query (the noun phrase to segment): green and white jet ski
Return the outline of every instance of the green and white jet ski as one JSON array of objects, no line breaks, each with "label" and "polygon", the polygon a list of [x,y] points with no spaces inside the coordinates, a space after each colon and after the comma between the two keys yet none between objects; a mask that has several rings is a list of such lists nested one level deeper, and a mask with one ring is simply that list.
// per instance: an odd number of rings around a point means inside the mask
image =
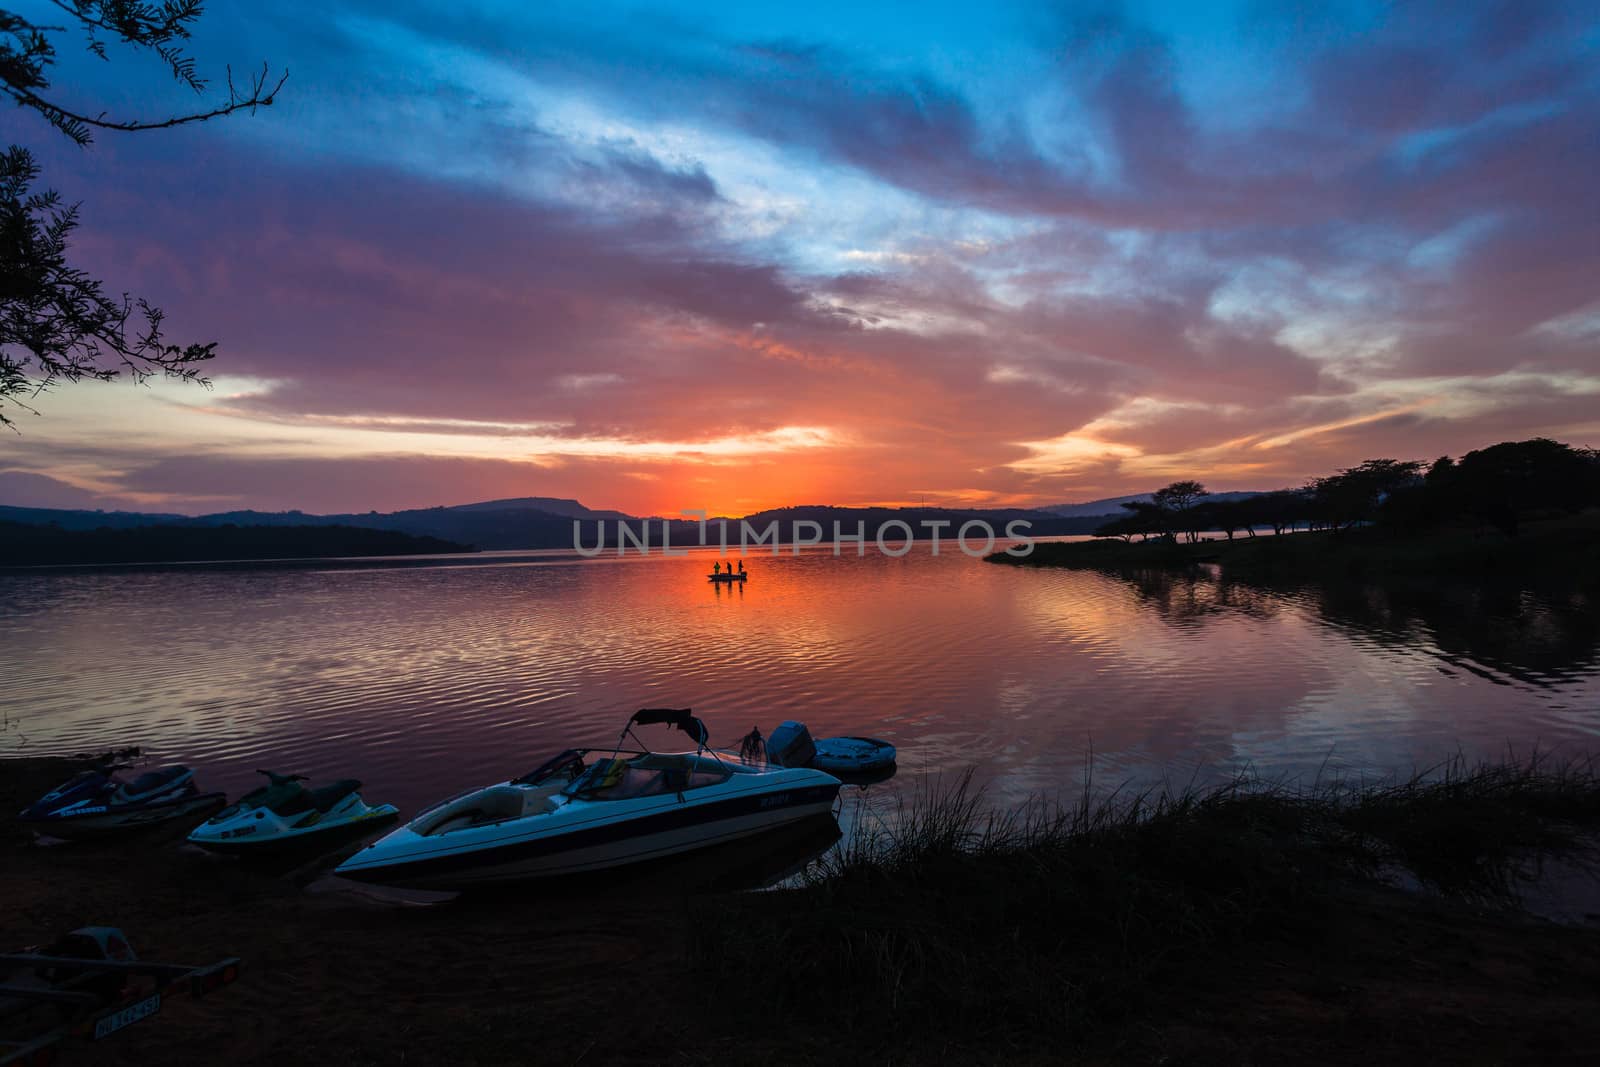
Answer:
[{"label": "green and white jet ski", "polygon": [[308,780],[302,775],[283,775],[262,769],[270,782],[240,799],[192,831],[187,840],[210,851],[246,856],[272,857],[294,853],[316,854],[360,838],[398,818],[398,809],[392,805],[368,806],[359,794],[360,780],[344,779],[316,789],[308,789],[299,783]]}]

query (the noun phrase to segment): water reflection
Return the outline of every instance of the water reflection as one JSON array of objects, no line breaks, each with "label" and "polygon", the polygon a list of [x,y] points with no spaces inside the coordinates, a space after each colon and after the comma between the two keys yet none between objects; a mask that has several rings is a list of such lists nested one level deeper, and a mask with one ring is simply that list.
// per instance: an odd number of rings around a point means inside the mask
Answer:
[{"label": "water reflection", "polygon": [[560,553],[509,554],[394,568],[0,576],[0,688],[10,729],[0,732],[0,751],[58,752],[141,744],[158,759],[194,763],[216,787],[239,792],[263,764],[324,778],[357,777],[404,810],[520,772],[539,752],[609,743],[622,716],[642,706],[694,707],[722,744],[793,718],[818,735],[880,736],[900,749],[901,777],[876,790],[971,766],[1000,798],[1075,787],[1088,768],[1105,782],[1223,776],[1242,768],[1313,773],[1324,764],[1365,771],[1404,769],[1457,751],[1497,753],[1507,742],[1587,748],[1600,728],[1600,630],[1593,602],[1570,592],[1384,585],[1270,588],[1211,573],[1134,572],[1126,575],[1005,568],[923,548],[902,558],[817,551],[747,559],[748,583],[707,583],[715,553],[585,561]]},{"label": "water reflection", "polygon": [[1336,585],[1301,590],[1331,624],[1399,646],[1423,647],[1456,668],[1475,672],[1498,684],[1519,684],[1549,688],[1572,682],[1595,670],[1600,642],[1600,617],[1583,594],[1532,590],[1512,584],[1492,583],[1423,585],[1412,583]]},{"label": "water reflection", "polygon": [[724,596],[742,599],[745,591],[745,582],[723,582],[711,581],[706,583],[719,600]]},{"label": "water reflection", "polygon": [[1119,573],[1129,582],[1142,604],[1170,623],[1180,626],[1200,626],[1213,616],[1235,614],[1264,619],[1273,617],[1280,608],[1280,598],[1267,591],[1220,576],[1215,568],[1202,567],[1183,572],[1158,569],[1134,569]]},{"label": "water reflection", "polygon": [[1116,572],[1145,605],[1174,626],[1200,626],[1219,616],[1238,615],[1260,619],[1271,618],[1291,603],[1311,606],[1325,623],[1343,634],[1437,657],[1454,668],[1468,671],[1496,684],[1518,684],[1547,688],[1575,682],[1594,672],[1600,660],[1600,615],[1591,597],[1579,590],[1537,589],[1505,581],[1369,580],[1358,582],[1306,582],[1265,584],[1234,578],[1214,565],[1185,571],[1142,569]]}]

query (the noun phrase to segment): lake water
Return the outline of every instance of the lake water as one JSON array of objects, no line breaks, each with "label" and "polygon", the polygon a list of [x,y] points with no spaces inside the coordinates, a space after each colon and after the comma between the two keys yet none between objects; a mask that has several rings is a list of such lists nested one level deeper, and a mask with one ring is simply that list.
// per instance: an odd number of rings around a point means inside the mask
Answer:
[{"label": "lake water", "polygon": [[730,589],[706,582],[714,554],[586,561],[558,553],[527,553],[363,569],[183,570],[0,576],[0,754],[61,753],[138,744],[157,759],[195,764],[206,788],[250,788],[255,767],[366,779],[368,795],[412,809],[461,789],[522,773],[562,746],[609,744],[629,712],[643,706],[694,707],[722,745],[796,717],[817,735],[866,734],[889,739],[901,749],[901,784],[921,770],[954,773],[971,766],[999,800],[1077,787],[1087,766],[1100,784],[1208,781],[1251,767],[1265,774],[1397,773],[1460,753],[1493,756],[1535,745],[1568,753],[1600,749],[1600,634],[1594,605],[1576,594],[1443,587],[1425,591],[1363,587],[1269,591],[1220,580],[1001,567],[923,545],[902,559],[807,552],[749,559],[750,582]]}]

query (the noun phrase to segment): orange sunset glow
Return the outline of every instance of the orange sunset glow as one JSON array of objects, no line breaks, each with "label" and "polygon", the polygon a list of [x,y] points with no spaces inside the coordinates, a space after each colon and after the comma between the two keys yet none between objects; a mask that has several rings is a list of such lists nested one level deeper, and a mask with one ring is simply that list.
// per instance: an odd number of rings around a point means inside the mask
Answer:
[{"label": "orange sunset glow", "polygon": [[[536,13],[507,11],[492,35],[464,25],[422,38],[399,10],[310,42],[269,20],[216,19],[217,46],[247,41],[294,66],[296,91],[247,121],[186,126],[159,140],[127,138],[86,151],[44,140],[41,157],[66,198],[85,202],[75,254],[110,285],[159,300],[174,338],[217,340],[212,389],[168,383],[60,386],[34,396],[0,443],[0,498],[14,505],[203,512],[242,508],[358,513],[540,494],[641,515],[700,508],[729,515],[800,503],[1038,506],[1146,491],[1175,478],[1202,477],[1213,490],[1282,488],[1377,455],[1422,460],[1531,435],[1600,444],[1600,238],[1592,205],[1594,84],[1580,22],[1555,14],[1520,36],[1489,16],[1438,21],[1405,7],[1351,34],[1310,33],[1271,9],[1198,16],[1161,5],[1102,17],[1005,13],[911,28],[859,11],[829,29],[754,10],[705,37],[652,40],[649,65],[625,60],[641,42],[614,25],[550,54],[506,49],[504,41],[540,39]],[[92,89],[106,76],[92,57],[62,56],[63,71]],[[798,54],[747,45],[797,36],[818,46]],[[405,137],[369,136],[386,122],[405,126]],[[896,40],[894,64],[874,49]]]}]

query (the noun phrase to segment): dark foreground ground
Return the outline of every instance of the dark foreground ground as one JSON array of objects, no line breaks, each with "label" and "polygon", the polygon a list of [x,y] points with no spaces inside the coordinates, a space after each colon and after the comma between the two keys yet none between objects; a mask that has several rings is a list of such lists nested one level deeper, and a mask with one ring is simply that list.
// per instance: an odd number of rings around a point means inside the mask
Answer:
[{"label": "dark foreground ground", "polygon": [[[1027,849],[992,848],[981,869],[935,846],[885,865],[843,861],[829,887],[741,896],[684,896],[681,878],[560,895],[517,893],[428,907],[381,904],[305,876],[266,876],[181,849],[172,839],[114,846],[37,848],[18,831],[11,815],[71,771],[65,760],[0,761],[0,945],[22,946],[85,923],[120,925],[143,956],[200,963],[235,954],[247,962],[241,981],[202,1001],[173,1001],[156,1017],[102,1043],[64,1048],[63,1063],[399,1064],[926,1063],[939,1058],[954,1063],[1594,1063],[1600,1051],[1600,932],[1356,883],[1308,891],[1308,860],[1271,839],[1279,817],[1232,801],[1165,814],[1174,827],[1244,835],[1239,841],[1193,840],[1223,871],[1184,873],[1178,890],[1162,882],[1162,865],[1191,846],[1101,822],[1068,840],[1031,829]],[[1008,915],[1007,900],[1029,908],[1046,899],[1104,914]]]}]

